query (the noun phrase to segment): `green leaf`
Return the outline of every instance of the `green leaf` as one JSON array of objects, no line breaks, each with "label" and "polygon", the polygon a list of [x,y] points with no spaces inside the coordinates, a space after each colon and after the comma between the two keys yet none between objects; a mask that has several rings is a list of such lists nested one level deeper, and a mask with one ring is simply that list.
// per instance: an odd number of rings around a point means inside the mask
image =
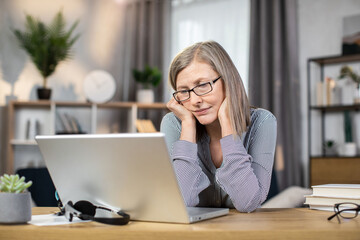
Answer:
[{"label": "green leaf", "polygon": [[80,35],[78,34],[73,36],[74,31],[79,22],[78,20],[73,23],[68,31],[66,31],[66,22],[61,11],[59,11],[54,17],[50,24],[46,24],[35,18],[30,15],[26,15],[25,30],[23,31],[17,29],[13,30],[14,34],[18,40],[22,48],[27,52],[44,79],[44,87],[46,87],[46,78],[52,74],[56,69],[57,65],[61,62],[67,60],[72,56],[71,52],[71,48],[78,39]]},{"label": "green leaf", "polygon": [[1,182],[8,185],[10,184],[10,180],[9,177],[3,176],[1,178]]},{"label": "green leaf", "polygon": [[20,178],[18,174],[14,175],[10,175],[4,174],[5,175],[0,177],[1,181],[0,186],[0,191],[3,192],[14,193],[18,193],[22,192],[26,189],[32,185],[32,181],[26,182],[25,183],[25,178],[23,177]]},{"label": "green leaf", "polygon": [[133,69],[133,76],[135,80],[135,81],[143,85],[144,88],[149,88],[150,84],[151,85],[155,87],[161,82],[161,77],[162,75],[160,71],[157,67],[150,67],[147,63],[142,71],[141,71],[137,69]]}]

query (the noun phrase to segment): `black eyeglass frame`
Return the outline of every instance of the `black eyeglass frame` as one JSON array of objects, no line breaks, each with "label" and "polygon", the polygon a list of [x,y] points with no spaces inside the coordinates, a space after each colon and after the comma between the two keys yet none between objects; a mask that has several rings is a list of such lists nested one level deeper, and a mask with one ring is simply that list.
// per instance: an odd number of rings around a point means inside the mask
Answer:
[{"label": "black eyeglass frame", "polygon": [[[213,84],[221,78],[221,75],[214,80],[204,83],[202,83],[196,86],[191,89],[187,90],[182,90],[176,91],[172,94],[174,98],[177,102],[182,102],[187,100],[190,99],[190,92],[194,92],[197,96],[201,96],[205,95],[209,93],[213,90]],[[201,86],[207,85],[205,84],[210,84],[211,90],[205,93],[201,94],[196,93],[194,90],[195,89]],[[182,100],[178,100],[176,97],[176,95],[180,92],[187,92],[188,94],[188,98]]]},{"label": "black eyeglass frame", "polygon": [[[335,213],[329,217],[328,216],[328,220],[330,220],[334,218],[336,216],[338,220],[339,224],[341,222],[339,216],[339,215],[343,218],[348,219],[352,219],[357,217],[360,210],[360,205],[356,204],[357,203],[348,202],[344,202],[342,203],[338,203],[334,205],[334,211]],[[351,211],[354,210],[355,212],[354,216],[348,217],[341,215],[342,212],[347,211]],[[342,204],[351,204],[357,206],[356,208],[345,208],[340,210],[339,207],[340,205],[344,205]]]}]

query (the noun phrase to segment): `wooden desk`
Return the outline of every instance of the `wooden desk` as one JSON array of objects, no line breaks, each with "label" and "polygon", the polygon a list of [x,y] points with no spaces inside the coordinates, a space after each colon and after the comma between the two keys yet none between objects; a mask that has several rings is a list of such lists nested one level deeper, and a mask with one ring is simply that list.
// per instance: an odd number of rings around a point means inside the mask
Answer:
[{"label": "wooden desk", "polygon": [[[204,239],[208,240],[215,239],[313,239],[360,239],[360,217],[350,220],[344,220],[340,225],[336,219],[329,221],[327,219],[331,212],[312,210],[305,208],[293,209],[260,209],[252,213],[241,213],[231,210],[229,215],[193,224],[172,224],[162,223],[140,222],[133,221],[125,226],[115,226],[102,224],[94,222],[79,223],[55,226],[43,226],[41,227],[28,224],[22,225],[0,225],[0,239],[8,240],[15,239],[34,239],[38,240],[43,239],[84,239],[88,240],[95,239],[168,239]],[[47,214],[57,210],[54,208],[33,208],[33,214]]]}]

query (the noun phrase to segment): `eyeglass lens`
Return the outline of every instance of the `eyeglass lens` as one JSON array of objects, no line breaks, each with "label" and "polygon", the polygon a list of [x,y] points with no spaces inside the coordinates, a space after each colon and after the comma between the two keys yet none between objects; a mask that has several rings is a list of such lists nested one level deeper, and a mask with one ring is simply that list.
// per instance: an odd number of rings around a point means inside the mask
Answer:
[{"label": "eyeglass lens", "polygon": [[214,80],[210,82],[203,83],[196,86],[192,89],[188,90],[181,90],[174,93],[173,94],[175,100],[180,101],[184,101],[190,98],[190,92],[193,91],[196,95],[201,96],[211,92],[213,89],[212,84],[214,83],[222,77],[220,76]]},{"label": "eyeglass lens", "polygon": [[344,218],[352,218],[356,217],[359,210],[358,205],[351,203],[342,203],[344,204],[339,204],[337,210],[338,208],[339,214],[340,216]]},{"label": "eyeglass lens", "polygon": [[[212,91],[212,87],[210,82],[202,84],[201,84],[193,88],[192,90],[195,94],[199,96],[202,95],[206,94]],[[175,94],[177,100],[182,101],[187,99],[190,98],[190,91],[180,91]]]}]

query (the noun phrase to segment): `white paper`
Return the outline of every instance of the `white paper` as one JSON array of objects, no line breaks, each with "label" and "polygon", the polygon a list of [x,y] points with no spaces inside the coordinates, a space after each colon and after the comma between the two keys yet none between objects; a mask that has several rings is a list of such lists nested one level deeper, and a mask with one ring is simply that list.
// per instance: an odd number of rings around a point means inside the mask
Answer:
[{"label": "white paper", "polygon": [[61,225],[74,223],[81,222],[87,222],[89,221],[80,220],[79,218],[75,217],[74,216],[72,222],[70,222],[64,217],[66,216],[58,216],[54,214],[48,214],[44,215],[32,215],[32,220],[27,223],[32,224],[38,226],[48,226]]}]

